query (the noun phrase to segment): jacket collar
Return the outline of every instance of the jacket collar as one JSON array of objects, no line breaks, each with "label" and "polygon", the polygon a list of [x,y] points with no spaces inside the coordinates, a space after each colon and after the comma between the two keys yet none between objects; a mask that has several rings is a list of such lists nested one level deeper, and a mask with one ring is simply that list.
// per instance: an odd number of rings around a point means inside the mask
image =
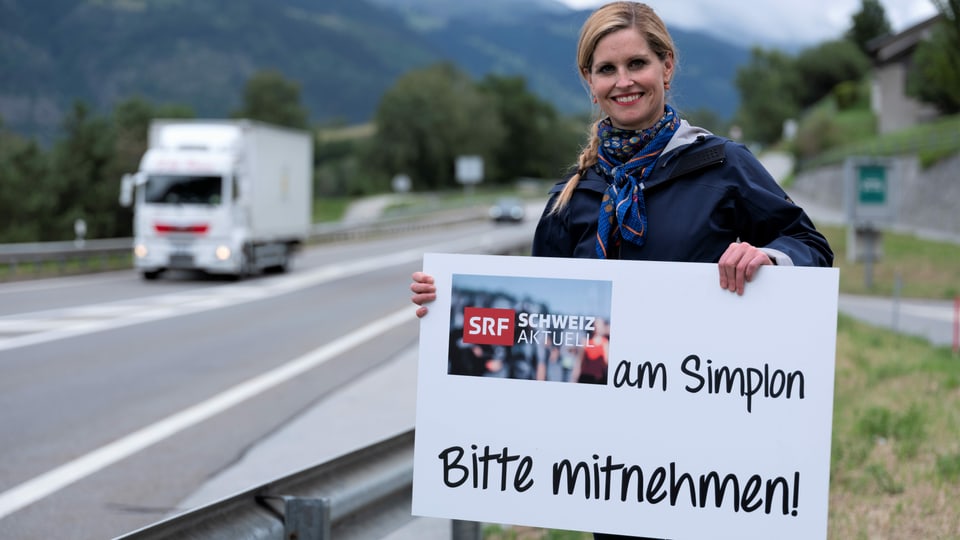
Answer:
[{"label": "jacket collar", "polygon": [[[713,158],[692,169],[682,166],[684,161],[677,158],[701,146],[709,139],[722,140],[714,137],[711,132],[700,127],[690,125],[686,120],[681,120],[680,126],[665,148],[654,166],[660,169],[666,169],[661,173],[654,172],[648,179],[644,187],[645,189],[665,183],[679,176],[700,168],[709,166],[723,161],[723,152],[720,150],[719,161]],[[594,167],[590,167],[585,173],[577,185],[577,189],[585,189],[600,192],[605,191],[609,181]],[[551,189],[551,193],[559,192],[567,182],[564,180]]]},{"label": "jacket collar", "polygon": [[700,127],[691,125],[687,121],[682,119],[677,131],[668,143],[663,152],[659,161],[669,160],[672,155],[672,151],[683,146],[689,145],[713,135],[710,131]]}]

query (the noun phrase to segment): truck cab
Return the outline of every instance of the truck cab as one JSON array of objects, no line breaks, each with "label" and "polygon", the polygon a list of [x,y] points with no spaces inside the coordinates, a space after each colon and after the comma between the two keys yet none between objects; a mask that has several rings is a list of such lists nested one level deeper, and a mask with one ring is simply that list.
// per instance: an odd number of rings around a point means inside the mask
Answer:
[{"label": "truck cab", "polygon": [[[296,196],[309,198],[310,190],[302,187],[312,183],[309,172],[312,167],[312,145],[283,145],[263,135],[267,126],[257,125],[259,135],[250,134],[248,125],[227,121],[223,123],[159,123],[152,126],[149,147],[136,174],[124,176],[120,201],[134,206],[134,264],[146,280],[156,279],[166,270],[179,269],[241,277],[260,271],[285,271],[294,251],[305,239],[310,219],[310,201],[294,200]],[[290,193],[292,184],[296,184],[295,193]]]}]

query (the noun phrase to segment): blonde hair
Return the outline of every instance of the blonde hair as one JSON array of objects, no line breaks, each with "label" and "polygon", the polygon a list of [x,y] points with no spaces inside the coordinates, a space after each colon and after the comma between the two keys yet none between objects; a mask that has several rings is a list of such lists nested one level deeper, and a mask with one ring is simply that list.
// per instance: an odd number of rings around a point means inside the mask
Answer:
[{"label": "blonde hair", "polygon": [[[581,29],[577,49],[577,65],[581,78],[586,82],[593,63],[593,56],[598,43],[601,39],[614,32],[630,28],[637,30],[644,38],[652,51],[662,61],[672,58],[675,64],[677,55],[673,41],[664,23],[651,7],[643,3],[621,1],[609,3],[595,10],[584,23]],[[586,143],[577,159],[577,171],[567,182],[563,190],[556,199],[551,212],[556,213],[567,205],[580,179],[586,170],[597,163],[599,144],[597,125],[603,114],[597,110],[597,115],[591,126]]]}]

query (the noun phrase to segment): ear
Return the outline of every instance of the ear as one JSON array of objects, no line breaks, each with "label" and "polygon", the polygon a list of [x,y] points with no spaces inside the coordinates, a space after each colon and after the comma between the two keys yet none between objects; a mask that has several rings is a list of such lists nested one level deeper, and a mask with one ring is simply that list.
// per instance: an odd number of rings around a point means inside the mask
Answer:
[{"label": "ear", "polygon": [[592,77],[590,71],[587,69],[581,69],[581,76],[588,86],[591,95],[594,96],[596,95],[593,88]]},{"label": "ear", "polygon": [[664,82],[670,82],[673,78],[675,65],[674,64],[674,58],[672,53],[668,53],[666,58],[663,60],[664,74]]}]

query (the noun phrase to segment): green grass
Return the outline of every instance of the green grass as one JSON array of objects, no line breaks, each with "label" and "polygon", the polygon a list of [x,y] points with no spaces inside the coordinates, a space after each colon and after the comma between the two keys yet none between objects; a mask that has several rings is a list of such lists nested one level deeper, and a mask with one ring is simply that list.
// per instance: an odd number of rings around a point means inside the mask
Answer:
[{"label": "green grass", "polygon": [[960,481],[960,452],[938,456],[936,466],[936,471],[939,478],[945,482],[956,482]]},{"label": "green grass", "polygon": [[32,279],[68,275],[74,275],[97,272],[127,269],[132,267],[132,253],[125,254],[114,254],[89,258],[79,257],[68,258],[61,261],[33,262],[22,263],[14,267],[7,265],[0,266],[0,282],[24,279]]},{"label": "green grass", "polygon": [[891,133],[877,134],[870,121],[871,113],[861,110],[838,113],[830,129],[836,140],[843,141],[811,158],[803,160],[799,165],[804,169],[840,163],[847,157],[853,155],[888,156],[908,154],[917,154],[922,167],[928,167],[940,160],[960,152],[960,115],[952,115]]},{"label": "green grass", "polygon": [[862,262],[851,263],[847,259],[847,231],[845,227],[826,226],[818,228],[827,238],[835,255],[834,266],[840,268],[840,291],[844,293],[892,296],[899,285],[901,297],[935,299],[954,299],[960,292],[960,245],[950,243],[918,239],[912,235],[884,232],[882,236],[882,257],[872,265],[871,287],[867,287],[867,269]]},{"label": "green grass", "polygon": [[341,219],[353,199],[346,197],[322,197],[314,200],[313,209],[313,223],[334,222]]},{"label": "green grass", "polygon": [[838,107],[837,94],[831,94],[809,108],[801,115],[796,136],[788,145],[798,160],[798,169],[807,169],[840,163],[851,155],[886,156],[917,154],[921,167],[927,167],[945,158],[960,152],[960,115],[945,116],[890,133],[878,133],[878,123],[869,101],[870,88],[868,81],[862,81],[858,93],[860,97],[846,107]]},{"label": "green grass", "polygon": [[899,335],[874,328],[846,317],[839,317],[832,451],[829,538],[858,538],[864,530],[867,538],[955,538],[960,528],[960,508],[951,503],[960,495],[960,436],[960,360],[946,347],[932,347],[924,340]]},{"label": "green grass", "polygon": [[582,532],[558,530],[542,529],[527,527],[518,527],[495,525],[484,525],[482,533],[482,537],[486,540],[592,540],[592,534]]}]

